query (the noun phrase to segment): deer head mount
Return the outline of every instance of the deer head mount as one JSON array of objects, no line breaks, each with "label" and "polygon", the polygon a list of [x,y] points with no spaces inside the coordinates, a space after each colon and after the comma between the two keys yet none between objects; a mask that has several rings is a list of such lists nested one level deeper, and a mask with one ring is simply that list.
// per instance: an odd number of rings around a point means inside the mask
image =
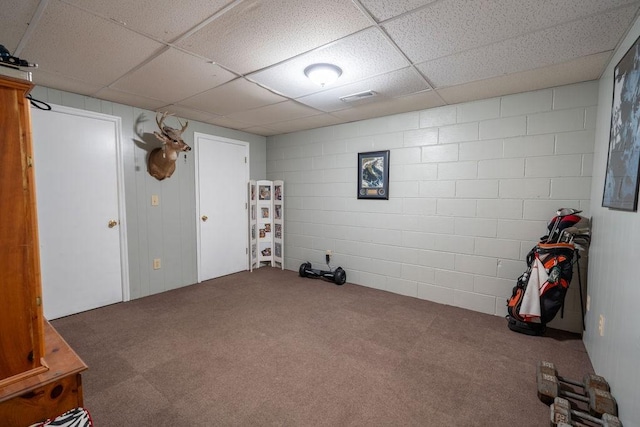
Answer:
[{"label": "deer head mount", "polygon": [[179,121],[181,128],[180,130],[164,125],[164,121],[170,112],[165,112],[159,117],[160,112],[156,116],[156,122],[161,132],[154,131],[155,136],[163,143],[162,147],[156,148],[150,152],[148,159],[148,170],[150,174],[158,180],[162,180],[171,176],[175,170],[176,166],[176,161],[181,151],[190,151],[191,147],[186,144],[182,138],[182,134],[188,126],[188,120],[184,125]]}]

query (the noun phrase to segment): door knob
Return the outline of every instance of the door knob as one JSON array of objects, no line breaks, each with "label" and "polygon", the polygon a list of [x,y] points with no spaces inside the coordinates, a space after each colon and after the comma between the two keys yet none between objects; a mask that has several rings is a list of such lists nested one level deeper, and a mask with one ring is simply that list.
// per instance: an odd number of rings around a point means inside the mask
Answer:
[{"label": "door knob", "polygon": [[205,222],[208,220],[208,217],[205,215],[202,216],[202,221]]},{"label": "door knob", "polygon": [[110,220],[108,223],[108,227],[111,228],[115,227],[118,223],[116,220]]}]

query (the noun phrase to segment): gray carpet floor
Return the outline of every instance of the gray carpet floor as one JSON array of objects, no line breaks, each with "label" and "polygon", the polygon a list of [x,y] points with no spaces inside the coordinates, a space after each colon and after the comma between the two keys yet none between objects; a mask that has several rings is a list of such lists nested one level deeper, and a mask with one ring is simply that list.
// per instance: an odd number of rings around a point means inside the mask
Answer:
[{"label": "gray carpet floor", "polygon": [[548,426],[549,408],[537,399],[535,373],[538,360],[553,361],[562,376],[578,378],[593,370],[580,336],[550,329],[540,338],[511,332],[502,318],[350,284],[338,286],[326,281],[300,278],[295,272],[266,267],[250,272],[239,273],[160,294],[85,312],[51,322],[90,368],[83,375],[84,401],[97,427],[130,426]]}]

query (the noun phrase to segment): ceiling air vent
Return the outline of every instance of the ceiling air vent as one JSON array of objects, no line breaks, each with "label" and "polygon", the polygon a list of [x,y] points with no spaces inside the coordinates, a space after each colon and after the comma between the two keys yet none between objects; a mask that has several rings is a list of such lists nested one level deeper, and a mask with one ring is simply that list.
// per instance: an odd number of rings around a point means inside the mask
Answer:
[{"label": "ceiling air vent", "polygon": [[338,98],[342,101],[347,102],[353,102],[362,100],[373,97],[377,95],[377,93],[371,90],[366,90],[368,91],[364,91],[345,96]]}]

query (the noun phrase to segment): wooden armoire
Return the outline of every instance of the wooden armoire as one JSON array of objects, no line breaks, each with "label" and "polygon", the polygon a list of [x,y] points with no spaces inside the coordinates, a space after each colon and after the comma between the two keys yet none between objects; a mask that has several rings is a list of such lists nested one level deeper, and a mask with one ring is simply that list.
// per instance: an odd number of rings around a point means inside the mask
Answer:
[{"label": "wooden armoire", "polygon": [[30,81],[0,74],[0,427],[18,426],[22,427],[57,416],[70,409],[83,405],[81,373],[88,368],[50,324],[43,318],[35,190],[34,164],[31,135],[30,104],[26,97],[33,86]]}]

